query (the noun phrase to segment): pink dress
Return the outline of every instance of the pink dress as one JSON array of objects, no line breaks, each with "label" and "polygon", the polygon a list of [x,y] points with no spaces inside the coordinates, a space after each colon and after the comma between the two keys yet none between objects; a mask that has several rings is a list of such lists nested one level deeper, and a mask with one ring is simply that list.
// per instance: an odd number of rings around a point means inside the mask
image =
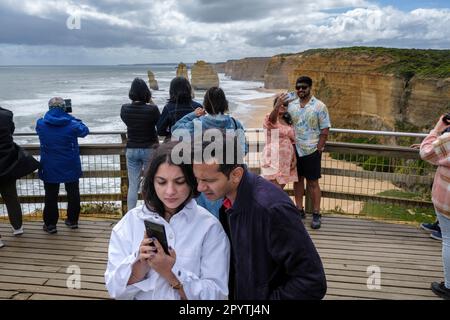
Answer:
[{"label": "pink dress", "polygon": [[261,161],[261,175],[268,180],[275,180],[280,184],[285,184],[298,181],[297,171],[295,165],[296,158],[293,144],[295,143],[295,135],[293,127],[279,122],[272,124],[269,120],[269,114],[266,115],[263,127],[266,131],[266,144],[263,150]]}]

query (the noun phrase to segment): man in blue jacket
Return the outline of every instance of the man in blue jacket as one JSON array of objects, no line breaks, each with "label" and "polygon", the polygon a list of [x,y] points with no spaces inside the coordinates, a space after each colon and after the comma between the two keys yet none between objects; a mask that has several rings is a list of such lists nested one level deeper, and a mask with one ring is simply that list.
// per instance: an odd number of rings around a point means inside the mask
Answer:
[{"label": "man in blue jacket", "polygon": [[[193,169],[198,182],[198,191],[203,192],[210,201],[225,197],[220,213],[220,220],[231,242],[231,259],[229,285],[230,299],[247,299],[256,300],[279,299],[320,299],[324,297],[327,288],[325,275],[322,263],[317,251],[302,222],[297,208],[285,192],[265,179],[249,172],[243,163],[243,159],[238,159],[237,139],[225,138],[220,152],[211,151],[211,143],[203,143],[202,148],[193,149]],[[219,159],[219,155],[226,155],[226,159]],[[197,154],[201,150],[201,155]]]},{"label": "man in blue jacket", "polygon": [[45,195],[45,204],[43,213],[44,223],[43,230],[53,235],[57,230],[56,225],[59,218],[57,199],[59,192],[60,183],[64,183],[68,200],[66,225],[72,229],[78,228],[78,221],[80,210],[80,203],[79,180],[82,174],[79,147],[77,137],[85,137],[89,132],[88,127],[79,120],[70,115],[63,99],[59,97],[55,97],[49,100],[49,110],[44,117],[38,120],[36,128],[40,141],[40,158],[41,166],[39,170],[39,178],[44,181]]}]

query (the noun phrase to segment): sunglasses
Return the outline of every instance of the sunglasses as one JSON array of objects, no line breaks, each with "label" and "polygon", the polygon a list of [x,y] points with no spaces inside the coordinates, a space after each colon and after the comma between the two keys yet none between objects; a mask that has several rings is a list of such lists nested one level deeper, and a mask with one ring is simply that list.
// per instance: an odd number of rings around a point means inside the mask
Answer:
[{"label": "sunglasses", "polygon": [[305,85],[296,85],[296,90],[301,90],[299,89],[305,90],[309,88],[309,86]]}]

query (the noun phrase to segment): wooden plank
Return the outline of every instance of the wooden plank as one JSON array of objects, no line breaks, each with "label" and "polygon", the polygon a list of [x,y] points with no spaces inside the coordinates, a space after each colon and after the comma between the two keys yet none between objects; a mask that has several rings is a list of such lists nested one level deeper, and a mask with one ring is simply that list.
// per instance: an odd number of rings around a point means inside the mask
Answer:
[{"label": "wooden plank", "polygon": [[12,283],[4,283],[0,282],[0,287],[5,290],[16,291],[23,293],[37,293],[50,294],[64,296],[69,296],[91,298],[101,298],[108,299],[110,298],[107,292],[103,291],[91,290],[59,288],[58,287],[44,286],[31,285]]},{"label": "wooden plank", "polygon": [[[106,293],[106,288],[104,283],[96,283],[85,281],[84,282],[82,277],[80,284],[81,284],[81,290],[90,290],[105,291]],[[48,280],[45,284],[45,286],[50,286],[54,287],[67,288],[66,280],[56,279],[50,279],[52,280]]]},{"label": "wooden plank", "polygon": [[423,255],[433,257],[442,255],[442,248],[437,247],[433,246],[410,246],[406,245],[400,248],[396,244],[386,243],[361,242],[359,241],[335,241],[314,239],[314,244],[321,247],[328,248],[340,248],[344,249],[349,248],[349,249],[356,248],[369,248],[375,251],[385,251],[395,253],[395,252],[414,253],[418,255]]},{"label": "wooden plank", "polygon": [[[430,290],[430,282],[424,283],[426,282],[421,282],[406,280],[398,280],[386,278],[384,276],[382,273],[381,278],[381,287],[404,288],[411,289]],[[368,277],[364,275],[360,276],[350,275],[351,276],[343,275],[338,275],[327,273],[326,278],[327,276],[327,282],[338,282],[351,283],[366,286],[367,281]]]},{"label": "wooden plank", "polygon": [[[47,272],[37,272],[27,271],[26,276],[30,278],[36,278],[38,279],[43,278],[47,281],[49,279],[67,280],[68,277],[72,275],[71,273],[55,272],[51,273]],[[104,284],[104,275],[98,276],[93,276],[84,274],[83,269],[81,269],[81,281],[91,282]],[[24,273],[23,271],[19,270],[4,269],[0,269],[0,276],[10,276],[23,277]]]},{"label": "wooden plank", "polygon": [[29,293],[19,293],[15,295],[14,295],[12,299],[15,300],[28,300],[31,296],[33,294]]},{"label": "wooden plank", "polygon": [[77,250],[67,249],[49,249],[45,248],[43,249],[39,248],[21,247],[15,247],[7,246],[1,251],[6,252],[17,252],[18,250],[22,253],[46,254],[55,255],[62,256],[60,255],[67,256],[65,255],[79,256],[81,255],[96,258],[100,261],[107,259],[107,252],[105,251],[100,253],[96,252],[86,251],[81,249]]},{"label": "wooden plank", "polygon": [[330,282],[328,288],[344,289],[357,290],[362,291],[366,290],[369,291],[378,292],[382,294],[401,294],[407,297],[412,296],[416,296],[431,297],[435,296],[431,289],[421,289],[409,288],[395,287],[385,286],[381,285],[381,289],[368,290],[366,283],[359,283],[337,282]]},{"label": "wooden plank", "polygon": [[12,283],[23,284],[42,285],[48,280],[46,279],[40,279],[28,277],[21,276],[17,277],[14,276],[0,275],[0,283],[7,282]]},{"label": "wooden plank", "polygon": [[[0,269],[6,269],[13,268],[19,272],[26,271],[48,272],[57,272],[60,268],[57,266],[39,266],[22,264],[14,263],[7,263],[1,260],[0,265]],[[0,274],[2,274],[2,271],[0,271]]]},{"label": "wooden plank", "polygon": [[441,300],[437,297],[432,297],[418,296],[410,295],[406,296],[402,294],[396,294],[382,293],[374,291],[364,291],[352,289],[332,288],[328,288],[327,293],[331,295],[346,296],[362,298],[373,299],[380,299],[387,300],[385,299],[394,300]]},{"label": "wooden plank", "polygon": [[[432,282],[436,281],[436,277],[429,275],[425,276],[421,276],[410,274],[410,275],[402,273],[401,270],[397,270],[397,273],[389,273],[385,268],[381,268],[381,276],[383,280],[385,279],[399,281],[405,281],[413,286],[417,285],[421,287],[424,286],[429,287]],[[343,276],[367,278],[369,276],[366,271],[366,268],[359,270],[353,270],[349,269],[345,270],[341,266],[332,268],[331,264],[325,264],[324,267],[326,272],[327,280],[329,275],[339,276]]]},{"label": "wooden plank", "polygon": [[433,262],[432,266],[433,265],[442,263],[441,258],[439,255],[433,257],[414,254],[400,253],[380,251],[374,251],[367,249],[364,250],[347,248],[343,249],[333,248],[325,248],[321,247],[319,250],[321,255],[325,256],[329,254],[343,255],[347,255],[358,258],[363,257],[370,257],[375,259],[384,258],[407,259],[411,259],[411,261],[416,261],[425,265],[428,265],[428,263]]},{"label": "wooden plank", "polygon": [[42,294],[38,293],[40,294],[32,294],[29,300],[103,300],[105,299],[93,298],[95,297],[86,298],[71,296],[52,295],[48,294]]},{"label": "wooden plank", "polygon": [[20,292],[15,291],[5,290],[0,290],[0,299],[14,299],[12,298]]},{"label": "wooden plank", "polygon": [[407,272],[416,271],[418,275],[434,274],[440,277],[444,276],[443,275],[442,266],[425,266],[418,264],[413,265],[407,264],[400,262],[389,262],[385,261],[381,262],[379,261],[375,262],[359,260],[340,258],[325,256],[321,256],[322,263],[328,263],[348,265],[356,265],[363,266],[367,267],[372,265],[376,265],[383,269],[384,268],[392,268],[396,269],[401,270],[406,273]]},{"label": "wooden plank", "polygon": [[87,269],[96,270],[105,270],[105,263],[98,263],[90,261],[89,263],[84,262],[64,261],[47,260],[37,259],[27,259],[12,257],[2,257],[1,260],[3,262],[7,262],[11,263],[24,265],[41,266],[59,266],[66,269],[70,266],[75,264],[81,268],[85,271],[86,273]]}]

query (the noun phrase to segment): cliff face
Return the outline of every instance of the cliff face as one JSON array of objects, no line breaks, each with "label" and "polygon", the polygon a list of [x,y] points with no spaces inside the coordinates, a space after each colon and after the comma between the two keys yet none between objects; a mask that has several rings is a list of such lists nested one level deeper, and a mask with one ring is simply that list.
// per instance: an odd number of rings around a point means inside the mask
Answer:
[{"label": "cliff face", "polygon": [[[398,130],[402,128],[411,128],[411,130],[419,130],[432,127],[441,114],[450,108],[450,79],[421,79],[414,77],[410,80],[389,74],[373,71],[392,62],[392,58],[387,56],[349,55],[344,53],[332,56],[320,54],[306,55],[287,58],[279,70],[287,70],[286,65],[293,69],[287,73],[288,83],[287,88],[293,89],[297,78],[302,75],[309,75],[313,80],[313,93],[328,106],[333,127],[375,130]],[[283,72],[279,72],[269,78],[283,77]],[[273,86],[269,81],[266,87]]]},{"label": "cliff face", "polygon": [[238,60],[228,60],[225,64],[224,70],[226,75],[231,77],[232,80],[257,81],[264,81],[264,77],[266,68],[271,58],[266,58],[246,58]]},{"label": "cliff face", "polygon": [[198,61],[192,66],[191,73],[191,82],[193,89],[198,90],[206,90],[214,86],[219,86],[219,79],[217,73],[214,69],[212,65],[209,64],[204,61]]},{"label": "cliff face", "polygon": [[222,63],[216,63],[212,64],[214,68],[217,73],[225,73],[225,71],[226,63],[224,62],[220,62]]},{"label": "cliff face", "polygon": [[302,59],[302,55],[289,55],[287,56],[276,56],[272,57],[268,63],[265,73],[264,78],[264,87],[267,89],[283,89],[288,88],[289,84],[288,74],[300,63]]}]

